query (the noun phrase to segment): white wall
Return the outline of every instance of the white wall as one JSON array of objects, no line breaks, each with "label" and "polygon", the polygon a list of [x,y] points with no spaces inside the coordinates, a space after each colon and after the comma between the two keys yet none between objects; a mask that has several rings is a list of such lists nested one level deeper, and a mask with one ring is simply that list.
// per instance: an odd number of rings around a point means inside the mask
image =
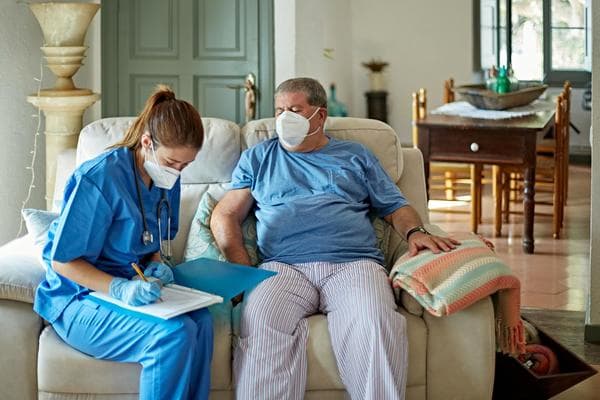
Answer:
[{"label": "white wall", "polygon": [[[592,120],[593,131],[592,138],[592,174],[591,191],[590,264],[590,285],[586,323],[590,325],[594,325],[596,329],[600,329],[600,90],[593,90],[593,101]],[[594,1],[592,4],[593,53],[592,64],[592,73],[593,87],[600,88],[600,43],[600,2]],[[596,339],[600,334],[600,332],[596,331]]]},{"label": "white wall", "polygon": [[388,93],[388,121],[399,135],[403,143],[411,143],[411,93],[421,87],[428,89],[428,103],[430,108],[440,105],[444,80],[453,77],[458,84],[472,81],[472,0],[441,1],[437,0],[377,0],[352,0],[353,46],[353,108],[357,116],[366,116],[366,105],[364,94],[369,88],[367,70],[361,66],[362,62],[375,58],[390,62],[386,70]]},{"label": "white wall", "polygon": [[[25,168],[30,165],[37,120],[31,117],[38,110],[26,101],[26,97],[36,92],[38,87],[34,77],[40,77],[40,65],[43,61],[40,48],[43,44],[43,37],[40,27],[25,2],[2,0],[0,4],[0,135],[2,141],[0,148],[0,227],[0,245],[16,237],[19,229],[21,204],[26,199],[31,172]],[[86,63],[75,77],[76,86],[92,88],[98,93],[100,86],[100,28],[98,14],[93,21],[95,33],[89,33],[86,42],[90,47]],[[44,118],[42,113],[42,123],[37,145],[37,156],[34,170],[36,178],[32,195],[25,207],[34,208],[45,208],[45,159]],[[42,89],[52,87],[56,78],[44,65]],[[100,117],[100,106],[95,106],[94,110],[86,113],[84,123]]]},{"label": "white wall", "polygon": [[275,60],[274,64],[275,76],[275,86],[285,80],[296,76],[295,53],[296,55],[296,0],[279,0],[274,2],[274,45],[275,49],[274,54]]},{"label": "white wall", "polygon": [[[17,236],[20,218],[19,213],[21,205],[27,194],[27,189],[32,173],[25,168],[30,164],[37,122],[31,114],[37,114],[36,109],[26,102],[25,98],[37,91],[38,85],[34,78],[40,76],[41,53],[39,48],[42,44],[40,28],[26,4],[13,1],[1,1],[0,6],[0,98],[0,137],[2,141],[0,148],[0,227],[0,245]],[[35,188],[28,206],[34,208],[45,208],[44,193],[45,186],[44,151],[45,142],[43,134],[38,137],[38,152],[34,170],[36,177]],[[46,69],[44,75],[51,75],[50,71]]]},{"label": "white wall", "polygon": [[[327,89],[332,82],[336,84],[337,99],[351,107],[352,91],[352,55],[351,30],[352,26],[349,0],[276,0],[274,6],[275,26],[274,30],[275,42],[275,81],[276,85],[289,78],[304,76],[316,78]],[[334,49],[330,52],[331,58],[324,55],[326,49]]]}]

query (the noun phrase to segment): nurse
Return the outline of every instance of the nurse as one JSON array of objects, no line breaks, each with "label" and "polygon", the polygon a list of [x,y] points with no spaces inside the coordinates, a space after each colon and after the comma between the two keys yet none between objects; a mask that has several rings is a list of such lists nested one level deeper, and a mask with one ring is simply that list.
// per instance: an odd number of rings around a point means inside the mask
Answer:
[{"label": "nurse", "polygon": [[[208,399],[213,337],[211,315],[204,308],[166,321],[152,320],[105,307],[87,298],[90,291],[101,291],[132,305],[143,305],[157,301],[160,295],[159,279],[163,284],[173,282],[173,273],[161,256],[160,244],[177,233],[180,196],[179,172],[194,160],[203,143],[204,133],[200,116],[192,105],[176,98],[170,89],[161,85],[147,101],[144,109],[121,141],[102,154],[78,167],[66,184],[61,215],[51,226],[43,255],[47,276],[37,289],[34,306],[35,311],[51,324],[59,336],[72,347],[95,358],[123,362],[139,362],[142,366],[139,391],[139,399]],[[134,261],[145,268],[145,275],[157,278],[148,282],[133,278],[136,274],[131,265]],[[170,207],[162,207],[166,200]]]}]

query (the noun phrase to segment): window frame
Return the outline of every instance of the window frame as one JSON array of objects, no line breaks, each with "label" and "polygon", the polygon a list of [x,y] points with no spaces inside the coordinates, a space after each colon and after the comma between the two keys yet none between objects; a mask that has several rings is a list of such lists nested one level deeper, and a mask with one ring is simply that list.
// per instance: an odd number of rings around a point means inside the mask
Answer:
[{"label": "window frame", "polygon": [[[552,70],[551,5],[551,0],[542,0],[543,8],[543,83],[547,84],[554,87],[561,87],[566,80],[570,81],[573,87],[584,87],[591,79],[591,73],[589,70],[589,64],[583,67],[587,69],[577,70]],[[500,3],[505,1],[506,7],[506,36],[507,64],[511,63],[512,55],[512,0],[495,0],[495,22],[493,27],[495,40],[492,53],[495,53],[495,62],[496,66],[500,66],[500,45],[502,37],[500,9]],[[474,32],[474,39],[473,43],[474,47],[474,70],[482,70],[481,53],[481,5],[484,0],[473,0]],[[586,59],[587,59],[591,50],[590,41],[591,43],[589,21],[589,5],[586,5],[585,22],[584,20]]]}]

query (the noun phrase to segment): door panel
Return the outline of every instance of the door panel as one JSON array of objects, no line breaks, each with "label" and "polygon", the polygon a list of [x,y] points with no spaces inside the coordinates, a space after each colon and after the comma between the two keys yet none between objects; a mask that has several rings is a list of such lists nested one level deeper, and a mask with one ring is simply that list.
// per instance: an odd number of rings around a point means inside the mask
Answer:
[{"label": "door panel", "polygon": [[233,121],[243,122],[245,117],[244,104],[244,91],[238,88],[230,88],[239,84],[239,82],[243,82],[244,76],[223,77],[197,76],[195,82],[195,98],[194,103],[200,105],[200,108],[205,115],[221,118]]},{"label": "door panel", "polygon": [[129,109],[134,110],[142,110],[147,98],[148,98],[153,91],[157,83],[162,83],[167,85],[173,89],[177,94],[179,91],[179,83],[178,76],[174,75],[142,75],[130,74],[128,86],[131,90],[129,94]]},{"label": "door panel", "polygon": [[226,118],[243,124],[245,117],[245,92],[243,86],[246,75],[251,72],[258,78],[256,84],[258,93],[267,93],[266,97],[258,95],[256,119],[272,115],[273,103],[272,97],[273,81],[272,0],[104,0],[102,25],[103,49],[103,116],[138,114],[156,83],[168,83],[175,91],[177,96],[194,104],[203,116]]},{"label": "door panel", "polygon": [[177,25],[179,13],[177,8],[178,2],[174,0],[136,0],[131,4],[130,25],[130,43],[131,47],[130,52],[132,60],[146,57],[153,58],[178,58],[178,42]]}]

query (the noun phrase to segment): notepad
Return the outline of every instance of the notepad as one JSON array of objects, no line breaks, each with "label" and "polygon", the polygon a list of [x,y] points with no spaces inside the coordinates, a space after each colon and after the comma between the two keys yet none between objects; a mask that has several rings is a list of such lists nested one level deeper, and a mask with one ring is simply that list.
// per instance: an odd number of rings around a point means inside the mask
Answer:
[{"label": "notepad", "polygon": [[223,303],[223,298],[219,296],[198,290],[174,284],[170,284],[163,287],[161,291],[161,296],[163,301],[141,306],[132,306],[111,297],[103,293],[95,292],[90,293],[91,300],[110,306],[115,306],[119,308],[142,314],[159,318],[164,320],[172,318],[185,313],[219,303]]}]

